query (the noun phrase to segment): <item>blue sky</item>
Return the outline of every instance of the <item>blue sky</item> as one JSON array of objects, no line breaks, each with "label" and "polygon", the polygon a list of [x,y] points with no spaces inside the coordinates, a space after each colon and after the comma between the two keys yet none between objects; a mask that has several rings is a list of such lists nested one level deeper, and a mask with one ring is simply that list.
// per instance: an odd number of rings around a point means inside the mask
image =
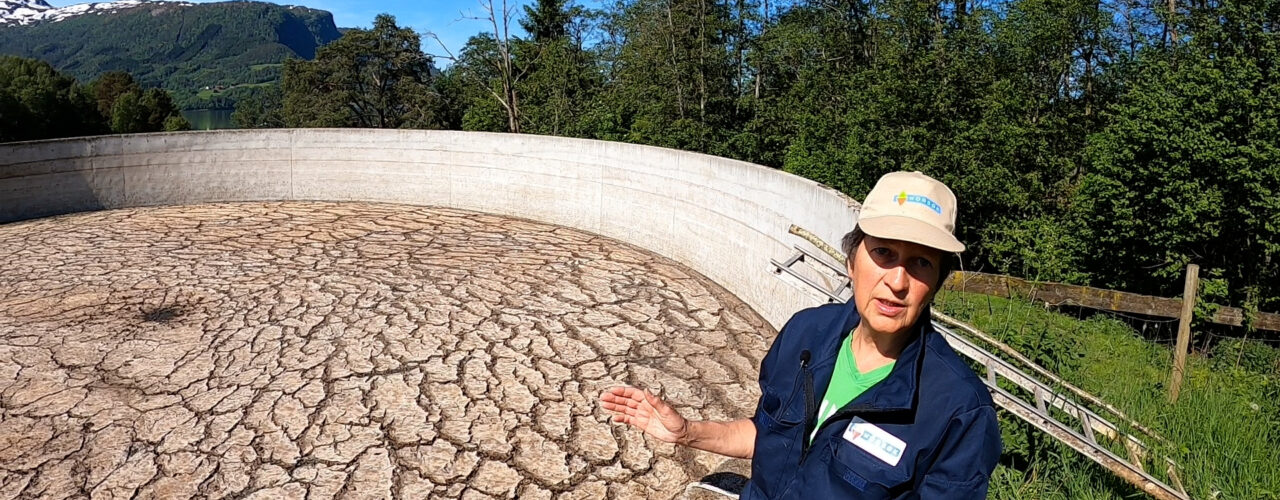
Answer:
[{"label": "blue sky", "polygon": [[[450,50],[456,52],[469,37],[483,31],[493,31],[487,20],[476,20],[467,18],[487,16],[479,0],[391,0],[373,1],[341,0],[303,0],[286,3],[325,10],[332,12],[339,27],[370,27],[375,16],[380,13],[388,13],[395,16],[398,25],[411,28],[420,33],[431,32],[437,34]],[[424,36],[422,49],[427,53],[443,55],[443,51],[434,41]],[[516,16],[522,14],[521,5],[528,4],[531,0],[506,0]],[[519,25],[512,20],[511,30],[519,30]],[[501,8],[501,0],[494,0],[496,7]]]},{"label": "blue sky", "polygon": [[[282,0],[274,3],[290,5],[300,5],[332,12],[339,27],[369,27],[377,14],[385,12],[395,16],[398,25],[411,28],[420,33],[433,32],[455,53],[469,37],[483,31],[493,31],[487,21],[466,18],[485,16],[485,10],[481,8],[480,0],[383,0],[379,1],[341,0]],[[520,5],[530,4],[533,0],[507,0],[509,6],[514,6],[511,28],[514,34],[519,33],[519,25],[513,20],[523,14]],[[423,36],[423,51],[435,55],[444,55],[443,51],[434,41]],[[58,7],[87,2],[74,0],[52,0],[49,4]],[[188,0],[206,4],[210,0]],[[502,0],[493,0],[500,9]],[[578,4],[594,4],[590,0]],[[447,65],[447,61],[437,61],[442,65]]]}]

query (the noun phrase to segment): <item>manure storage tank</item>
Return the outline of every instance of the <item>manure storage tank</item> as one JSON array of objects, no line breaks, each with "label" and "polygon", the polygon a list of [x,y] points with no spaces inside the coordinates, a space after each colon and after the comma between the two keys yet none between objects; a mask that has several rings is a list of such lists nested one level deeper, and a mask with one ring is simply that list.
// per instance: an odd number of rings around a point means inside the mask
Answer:
[{"label": "manure storage tank", "polygon": [[777,278],[768,261],[789,255],[799,240],[786,232],[794,222],[834,242],[851,226],[857,204],[816,183],[760,166],[698,154],[627,144],[540,136],[430,131],[308,129],[147,134],[0,144],[0,464],[0,493],[43,497],[138,497],[674,498],[693,480],[724,465],[724,458],[649,441],[634,430],[607,423],[595,400],[604,388],[623,382],[659,389],[688,417],[722,419],[748,416],[756,403],[758,364],[777,329],[794,311],[823,302],[815,294]]}]

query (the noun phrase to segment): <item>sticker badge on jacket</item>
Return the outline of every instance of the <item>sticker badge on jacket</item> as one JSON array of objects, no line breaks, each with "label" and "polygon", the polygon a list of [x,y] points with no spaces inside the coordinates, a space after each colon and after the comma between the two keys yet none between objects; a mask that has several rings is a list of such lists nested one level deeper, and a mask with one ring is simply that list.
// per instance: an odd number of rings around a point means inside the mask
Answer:
[{"label": "sticker badge on jacket", "polygon": [[843,435],[845,440],[855,445],[891,466],[897,466],[905,450],[906,443],[884,430],[866,421],[859,417],[855,417],[846,429]]}]

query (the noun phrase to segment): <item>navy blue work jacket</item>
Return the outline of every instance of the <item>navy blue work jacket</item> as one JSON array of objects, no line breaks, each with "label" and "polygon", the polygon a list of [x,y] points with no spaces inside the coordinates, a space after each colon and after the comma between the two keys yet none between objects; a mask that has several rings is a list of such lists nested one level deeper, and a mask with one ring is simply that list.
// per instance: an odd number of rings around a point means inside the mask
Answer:
[{"label": "navy blue work jacket", "polygon": [[888,376],[832,415],[817,431],[811,443],[806,439],[814,430],[817,408],[830,381],[842,339],[861,321],[853,303],[826,305],[801,311],[792,317],[778,335],[761,365],[760,380],[762,396],[752,419],[757,429],[751,477],[741,498],[745,500],[796,498],[816,499],[983,498],[1001,450],[1000,434],[990,393],[973,372],[931,325],[927,308],[913,329],[911,338]]}]

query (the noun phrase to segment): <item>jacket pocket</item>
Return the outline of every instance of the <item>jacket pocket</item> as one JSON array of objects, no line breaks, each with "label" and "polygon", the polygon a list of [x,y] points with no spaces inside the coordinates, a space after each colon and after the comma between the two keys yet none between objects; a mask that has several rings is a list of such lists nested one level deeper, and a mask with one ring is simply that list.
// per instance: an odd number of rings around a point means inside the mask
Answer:
[{"label": "jacket pocket", "polygon": [[777,386],[765,386],[755,418],[757,431],[752,464],[752,475],[748,489],[756,492],[749,498],[778,498],[779,492],[794,480],[801,453],[801,435],[804,431],[803,394],[797,396],[799,385],[798,381],[794,384],[779,384],[783,390],[789,385],[795,385],[790,392],[779,392]]},{"label": "jacket pocket", "polygon": [[788,394],[779,395],[770,391],[766,391],[762,395],[760,406],[761,421],[771,429],[779,430],[795,426],[804,422],[803,408],[797,408],[797,391],[793,390]]},{"label": "jacket pocket", "polygon": [[843,439],[837,438],[831,444],[832,452],[828,454],[830,462],[831,473],[861,491],[892,491],[910,481],[913,464],[911,458],[905,455],[896,466],[885,462]]}]

